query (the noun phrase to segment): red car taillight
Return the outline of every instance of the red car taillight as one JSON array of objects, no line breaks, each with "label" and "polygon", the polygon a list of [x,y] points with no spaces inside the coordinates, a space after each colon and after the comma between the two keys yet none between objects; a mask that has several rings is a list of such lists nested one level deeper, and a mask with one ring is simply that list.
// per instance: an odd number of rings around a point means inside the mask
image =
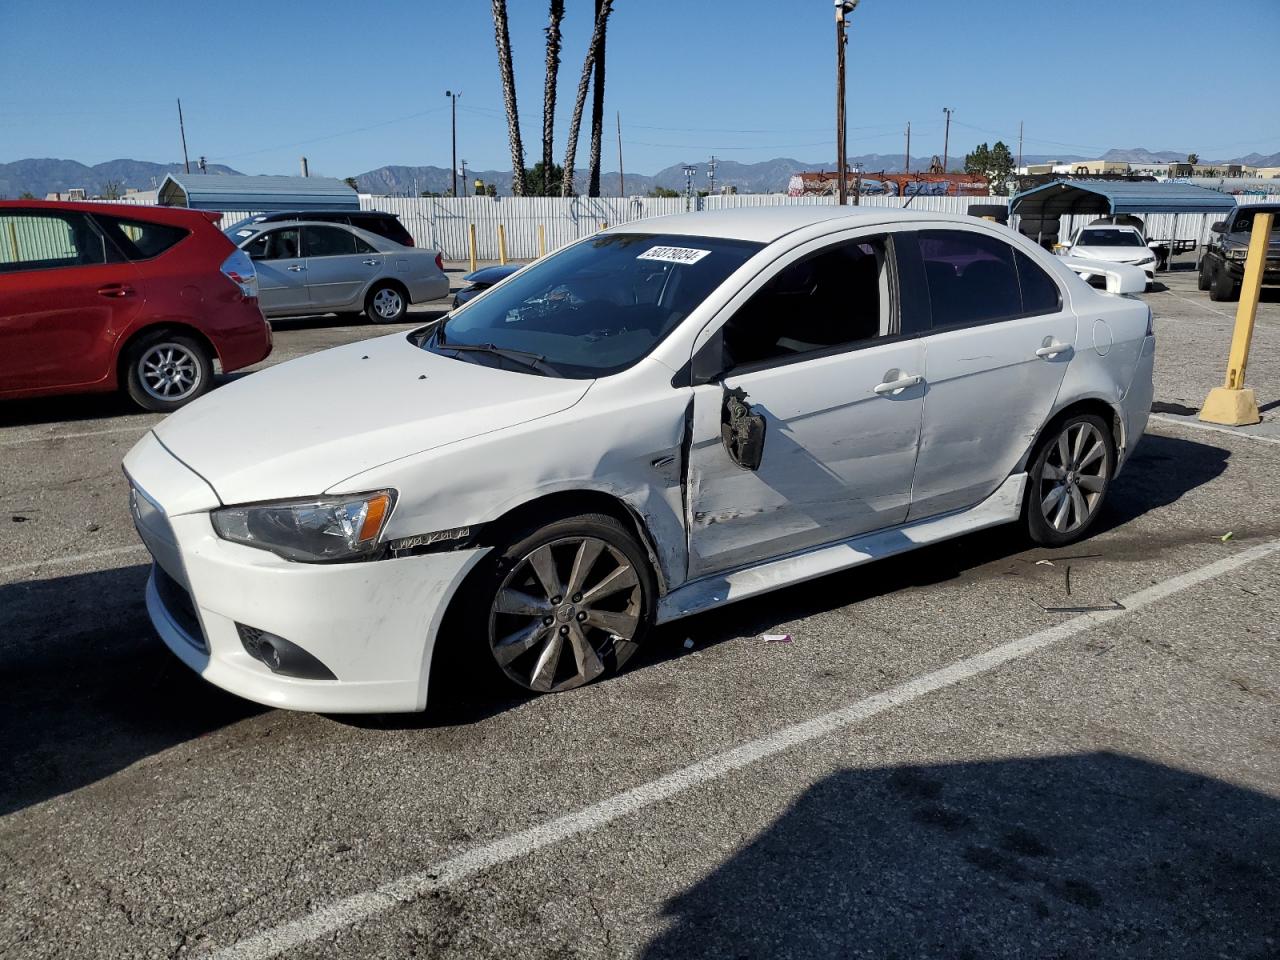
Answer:
[{"label": "red car taillight", "polygon": [[438,251],[435,258],[435,262],[438,268],[443,272],[444,268],[442,253]]},{"label": "red car taillight", "polygon": [[240,288],[242,295],[247,299],[256,299],[258,295],[258,280],[255,267],[250,257],[241,250],[237,249],[223,262],[220,268],[222,273]]}]

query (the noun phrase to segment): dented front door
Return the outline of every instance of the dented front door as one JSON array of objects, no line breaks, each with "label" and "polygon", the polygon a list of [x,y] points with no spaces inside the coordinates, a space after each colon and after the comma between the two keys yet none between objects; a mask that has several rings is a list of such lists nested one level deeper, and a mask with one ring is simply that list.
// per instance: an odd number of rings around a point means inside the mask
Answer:
[{"label": "dented front door", "polygon": [[727,376],[723,382],[695,386],[687,491],[691,578],[731,569],[902,523],[908,511],[925,391],[921,340],[871,346]]}]

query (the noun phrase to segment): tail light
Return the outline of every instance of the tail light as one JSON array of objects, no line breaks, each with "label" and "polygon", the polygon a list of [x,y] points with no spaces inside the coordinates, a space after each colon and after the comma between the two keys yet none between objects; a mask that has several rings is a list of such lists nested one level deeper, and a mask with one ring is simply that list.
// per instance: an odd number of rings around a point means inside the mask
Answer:
[{"label": "tail light", "polygon": [[435,261],[437,268],[444,272],[444,267],[442,253],[438,251],[435,258]]},{"label": "tail light", "polygon": [[221,264],[221,272],[237,285],[246,299],[257,299],[259,285],[256,269],[251,259],[243,250],[237,249]]}]

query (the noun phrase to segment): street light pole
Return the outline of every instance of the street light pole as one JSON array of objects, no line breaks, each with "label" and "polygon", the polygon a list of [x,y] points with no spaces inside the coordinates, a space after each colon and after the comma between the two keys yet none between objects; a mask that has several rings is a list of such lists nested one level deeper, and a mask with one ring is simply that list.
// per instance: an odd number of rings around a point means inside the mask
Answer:
[{"label": "street light pole", "polygon": [[943,110],[946,116],[945,130],[944,135],[944,149],[942,161],[942,171],[945,175],[947,171],[949,139],[949,129],[952,111],[953,112],[952,108],[944,107]]},{"label": "street light pole", "polygon": [[856,7],[859,0],[834,0],[836,29],[837,88],[836,93],[837,106],[836,121],[838,203],[845,206],[848,201],[847,175],[845,100],[846,44],[846,18]]},{"label": "street light pole", "polygon": [[458,197],[458,164],[456,138],[456,99],[461,96],[461,92],[455,93],[448,89],[445,95],[451,99],[451,106],[452,122],[451,126],[452,140],[452,191],[454,198]]}]

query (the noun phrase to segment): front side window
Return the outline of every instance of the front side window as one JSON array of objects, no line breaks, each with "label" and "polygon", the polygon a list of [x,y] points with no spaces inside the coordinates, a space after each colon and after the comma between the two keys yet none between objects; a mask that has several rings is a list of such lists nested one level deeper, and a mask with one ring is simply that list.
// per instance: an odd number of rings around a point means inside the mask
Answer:
[{"label": "front side window", "polygon": [[308,226],[303,228],[307,257],[320,257],[350,255],[357,252],[354,235],[345,230],[335,227]]},{"label": "front side window", "polygon": [[152,258],[164,252],[188,235],[188,231],[180,227],[99,215],[95,214],[95,218],[130,260],[143,260]]},{"label": "front side window", "polygon": [[991,323],[1019,316],[1022,311],[1022,300],[1012,246],[1000,239],[975,232],[952,230],[923,230],[917,236],[931,303],[933,328]]},{"label": "front side window", "polygon": [[119,254],[108,246],[105,238],[84,213],[32,211],[0,212],[0,273],[102,264],[120,259]]},{"label": "front side window", "polygon": [[525,268],[497,288],[461,308],[442,324],[414,337],[423,349],[508,369],[523,369],[551,371],[563,376],[582,378],[604,376],[625,369],[647,354],[731,274],[762,248],[763,244],[722,238],[631,233],[605,233]]},{"label": "front side window", "polygon": [[1137,233],[1129,230],[1101,229],[1084,229],[1081,233],[1077,243],[1082,246],[1141,247],[1145,245]]},{"label": "front side window", "polygon": [[723,337],[727,368],[780,360],[866,342],[895,333],[890,288],[890,263],[886,238],[880,237],[840,243],[809,255],[783,268],[747,301],[724,326]]}]

